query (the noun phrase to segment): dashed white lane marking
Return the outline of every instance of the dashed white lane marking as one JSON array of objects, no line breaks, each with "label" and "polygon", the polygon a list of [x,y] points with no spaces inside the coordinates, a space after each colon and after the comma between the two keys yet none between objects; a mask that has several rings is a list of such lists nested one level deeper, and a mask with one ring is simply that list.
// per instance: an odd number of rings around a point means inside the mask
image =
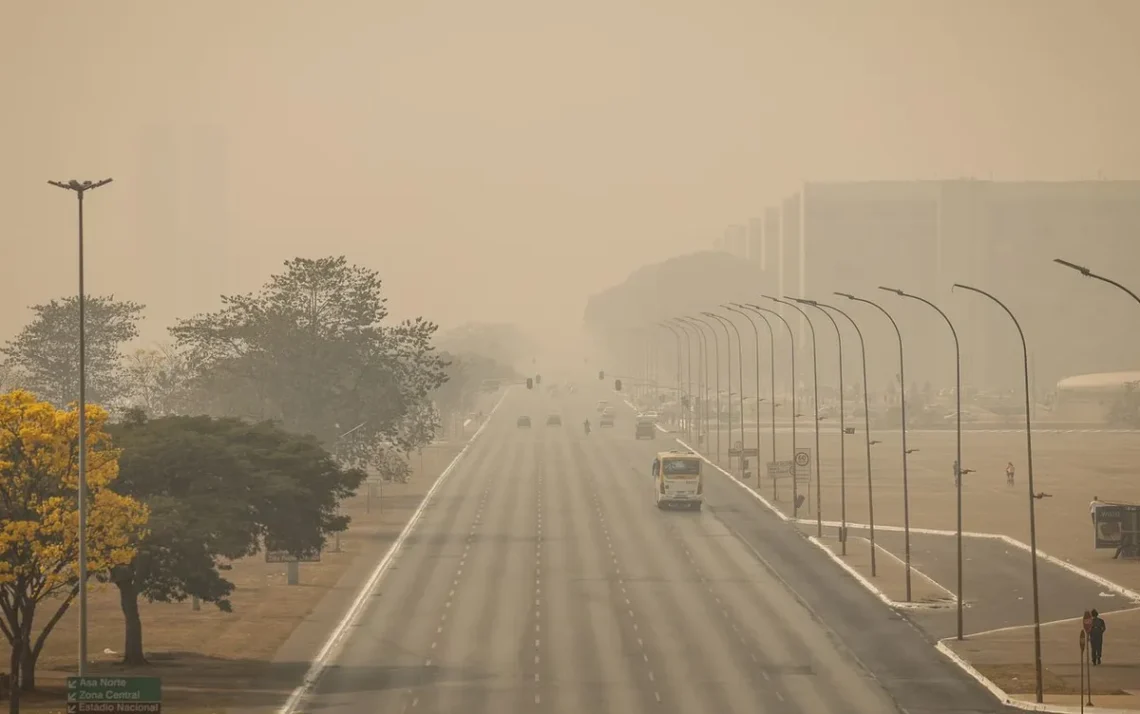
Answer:
[{"label": "dashed white lane marking", "polygon": [[[440,622],[436,630],[437,637],[430,643],[429,651],[435,651],[439,645],[440,637],[444,631],[444,625],[447,620],[447,612],[451,606],[460,583],[464,564],[471,548],[471,542],[474,537],[484,507],[490,494],[490,489],[486,488],[483,493],[477,506],[474,523],[468,536],[462,553],[446,600],[444,604],[444,612],[441,613]],[[424,661],[424,667],[431,667],[433,663],[432,657],[426,657]],[[418,705],[418,698],[413,698],[410,706],[414,708]]]},{"label": "dashed white lane marking", "polygon": [[[595,492],[593,496],[599,521],[614,568],[614,573],[625,603],[627,607],[627,612],[634,632],[639,635],[639,626],[627,592],[617,556],[615,552],[602,509],[601,502]],[[650,682],[655,682],[655,675],[650,663],[644,640],[638,635],[636,640],[641,651],[642,657],[647,666],[647,675]],[[655,700],[660,703],[662,699],[659,691],[655,690],[654,695]]]},{"label": "dashed white lane marking", "polygon": [[[685,554],[689,559],[700,582],[706,584],[708,592],[713,595],[714,602],[721,607],[722,617],[729,622],[734,633],[736,633],[740,642],[748,652],[752,662],[759,664],[759,659],[753,650],[753,645],[749,642],[744,633],[730,617],[720,598],[714,594],[711,584],[706,578],[700,568],[695,562],[691,553],[687,548],[683,548]],[[770,682],[771,678],[766,670],[760,669],[761,673],[765,680]],[[776,695],[780,701],[784,702],[784,696],[777,690]]]}]

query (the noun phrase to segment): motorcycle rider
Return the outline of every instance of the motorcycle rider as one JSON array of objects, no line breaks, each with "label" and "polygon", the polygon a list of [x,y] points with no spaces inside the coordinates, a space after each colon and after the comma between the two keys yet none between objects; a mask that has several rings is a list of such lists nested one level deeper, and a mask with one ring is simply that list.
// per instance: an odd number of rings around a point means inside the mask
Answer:
[{"label": "motorcycle rider", "polygon": [[591,430],[591,425],[589,419],[587,418],[584,422],[584,431],[588,436]]}]

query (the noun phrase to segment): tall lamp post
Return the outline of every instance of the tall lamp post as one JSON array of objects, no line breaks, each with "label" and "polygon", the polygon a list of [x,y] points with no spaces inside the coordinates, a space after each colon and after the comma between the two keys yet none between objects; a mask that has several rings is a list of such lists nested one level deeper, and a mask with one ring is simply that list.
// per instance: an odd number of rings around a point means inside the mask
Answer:
[{"label": "tall lamp post", "polygon": [[[721,444],[721,438],[720,417],[721,413],[720,400],[720,385],[719,380],[720,374],[719,343],[719,338],[715,329],[710,323],[696,317],[690,317],[690,319],[708,329],[712,337],[713,345],[713,355],[715,363],[714,373],[715,377],[714,387],[715,391],[716,418],[715,423],[717,427],[716,444],[716,462],[720,464]],[[707,399],[706,401],[706,416],[707,414]]]},{"label": "tall lamp post", "polygon": [[816,307],[832,323],[837,335],[838,347],[839,390],[840,431],[841,462],[840,466],[841,486],[841,534],[840,543],[842,555],[847,555],[846,500],[845,455],[846,428],[845,424],[844,391],[842,336],[837,323],[830,313],[819,305],[816,301],[804,299],[794,299],[797,303]]},{"label": "tall lamp post", "polygon": [[698,449],[708,435],[709,417],[708,411],[709,371],[708,347],[707,336],[694,319],[687,317],[680,317],[676,319],[691,327],[698,337],[701,356],[704,366],[703,390],[698,386],[701,402],[703,414],[698,414]]},{"label": "tall lamp post", "polygon": [[962,468],[961,387],[961,367],[959,339],[954,325],[945,312],[932,302],[919,296],[907,293],[899,289],[880,286],[879,289],[926,304],[940,315],[949,328],[954,341],[955,355],[956,435],[956,458],[954,466],[957,503],[957,530],[956,534],[957,554],[957,639],[961,641],[964,637],[963,628],[963,499],[962,476],[972,470]]},{"label": "tall lamp post", "polygon": [[[757,420],[756,425],[757,452],[756,456],[757,468],[757,488],[761,488],[759,453],[761,440],[760,431],[759,409],[761,400],[760,393],[760,336],[758,327],[752,315],[740,308],[738,304],[732,303],[721,306],[726,309],[744,316],[753,327],[756,347],[756,377],[755,392]],[[770,322],[763,315],[757,314],[766,326],[769,334],[770,358],[770,398],[772,429],[772,461],[776,462],[775,419],[775,390],[774,338]]]},{"label": "tall lamp post", "polygon": [[904,515],[904,544],[905,588],[907,602],[912,601],[912,579],[909,508],[908,450],[906,436],[907,422],[906,418],[905,369],[903,343],[901,332],[894,318],[879,304],[867,299],[858,297],[848,293],[835,292],[835,294],[857,302],[861,302],[872,306],[885,315],[895,330],[899,345],[899,368],[901,419],[903,495]]},{"label": "tall lamp post", "polygon": [[[731,439],[732,429],[732,401],[731,378],[731,335],[728,335],[728,328],[732,328],[732,332],[736,334],[738,351],[738,391],[741,398],[741,407],[739,417],[741,452],[738,456],[742,481],[744,477],[744,410],[742,340],[738,329],[732,321],[720,315],[706,311],[705,315],[720,322],[725,329],[728,343],[729,361],[729,380],[728,397],[729,407],[728,411],[729,419],[728,433]],[[729,459],[731,467],[731,454]]]},{"label": "tall lamp post", "polygon": [[846,318],[858,335],[861,351],[864,411],[865,419],[865,433],[869,519],[870,562],[872,578],[877,576],[874,516],[871,447],[872,443],[869,426],[869,401],[867,385],[867,364],[864,338],[858,325],[845,311],[831,305],[815,302],[819,307],[836,312]]},{"label": "tall lamp post", "polygon": [[821,484],[819,426],[818,383],[818,365],[816,335],[813,324],[805,311],[793,302],[791,298],[780,299],[770,296],[762,296],[768,299],[788,306],[800,313],[808,324],[812,340],[814,424],[815,434],[815,452],[814,456],[816,475],[816,495],[817,537],[822,538],[822,516],[821,505],[822,501]]},{"label": "tall lamp post", "polygon": [[1025,393],[1027,465],[1028,477],[1029,512],[1032,589],[1034,625],[1035,667],[1036,685],[1036,703],[1043,703],[1042,655],[1041,642],[1035,516],[1035,502],[1033,476],[1031,412],[1030,407],[1030,377],[1028,351],[1024,333],[1018,320],[1007,306],[993,295],[980,289],[962,284],[954,283],[953,289],[959,288],[976,293],[988,298],[1002,308],[1011,319],[1018,333],[1023,349],[1023,366]]},{"label": "tall lamp post", "polygon": [[[674,323],[671,318],[659,324],[677,336],[677,402],[681,410],[679,427],[684,429],[686,438],[690,436],[690,422],[685,405],[686,401],[692,405],[693,395],[693,348],[689,341],[689,333],[685,332],[685,328]],[[681,365],[683,351],[687,372],[683,372]],[[682,336],[684,336],[685,346],[682,351],[681,342]],[[683,374],[687,374],[688,379],[684,382],[681,381]]]},{"label": "tall lamp post", "polygon": [[1077,271],[1083,275],[1106,283],[1114,286],[1131,296],[1133,300],[1140,303],[1140,297],[1133,291],[1122,284],[1116,281],[1106,277],[1092,272],[1089,268],[1058,258],[1053,260],[1053,262]]},{"label": "tall lamp post", "polygon": [[78,650],[78,675],[83,676],[87,675],[88,659],[88,611],[87,582],[88,574],[87,551],[87,501],[86,374],[85,283],[84,256],[84,201],[85,193],[113,182],[111,177],[96,182],[72,180],[66,182],[48,181],[52,186],[75,192],[78,204],[78,301],[79,323],[78,327],[79,369],[78,420],[78,484],[77,501],[78,515],[79,625]]},{"label": "tall lamp post", "polygon": [[673,326],[663,322],[658,322],[658,326],[671,332],[675,339],[676,369],[675,382],[677,395],[680,402],[680,395],[683,394],[681,359],[681,335]]},{"label": "tall lamp post", "polygon": [[[753,304],[746,304],[745,307],[763,318],[764,312],[775,317],[783,323],[789,333],[790,366],[791,430],[793,471],[792,475],[793,503],[793,517],[798,517],[798,486],[794,469],[794,461],[796,450],[797,403],[796,398],[795,343],[795,334],[787,320],[776,311]],[[773,415],[772,431],[773,449],[773,461],[775,461],[775,440],[776,430],[775,419]],[[777,498],[777,488],[776,479],[772,478],[773,498]],[[773,384],[773,402],[775,401]]]},{"label": "tall lamp post", "polygon": [[687,439],[691,442],[692,432],[692,425],[691,408],[693,403],[692,382],[692,347],[688,331],[680,324],[671,319],[662,324],[671,328],[675,328],[678,336],[683,336],[685,345],[686,374],[687,378],[684,392],[686,396],[684,400],[681,400],[682,412]]}]

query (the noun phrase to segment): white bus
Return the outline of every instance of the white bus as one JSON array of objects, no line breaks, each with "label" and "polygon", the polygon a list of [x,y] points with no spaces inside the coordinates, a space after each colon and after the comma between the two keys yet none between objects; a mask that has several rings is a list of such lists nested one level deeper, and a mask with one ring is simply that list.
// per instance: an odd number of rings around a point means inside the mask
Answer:
[{"label": "white bus", "polygon": [[703,486],[702,459],[694,453],[679,451],[660,452],[652,465],[654,488],[654,500],[659,509],[676,506],[700,510],[703,502]]}]

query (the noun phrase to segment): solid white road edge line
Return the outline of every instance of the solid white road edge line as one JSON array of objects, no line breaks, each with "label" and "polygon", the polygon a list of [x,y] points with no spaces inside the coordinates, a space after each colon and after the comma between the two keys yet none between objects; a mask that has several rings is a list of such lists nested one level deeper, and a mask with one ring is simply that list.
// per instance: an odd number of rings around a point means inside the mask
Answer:
[{"label": "solid white road edge line", "polygon": [[[936,649],[994,695],[1001,703],[1020,710],[1061,714],[1076,714],[1081,710],[1077,707],[1029,702],[1012,698],[975,668],[951,650],[942,640],[935,644]],[[820,549],[865,588],[890,607],[898,609],[912,609],[914,604],[895,602],[844,561],[817,538],[809,535],[807,540]],[[816,522],[811,519],[793,519],[782,512],[757,492],[679,438],[675,438],[676,442],[699,457],[773,512],[783,521],[794,521],[811,524]],[[1061,559],[1049,555],[1038,549],[1038,557],[1099,584],[1117,593],[1140,601],[1140,594],[1130,590]],[[1000,534],[968,533],[962,535],[1003,540],[1012,546],[1028,551],[1029,546],[1008,536]],[[1103,714],[1134,714],[1135,710],[1109,709],[1098,707],[1097,711]],[[956,531],[943,531],[911,528],[911,531],[937,535],[956,535]],[[903,531],[899,526],[875,526],[878,530]],[[869,528],[869,525],[848,523],[848,527]],[[840,522],[826,521],[826,525],[833,527],[841,526]],[[626,404],[636,409],[627,399]]]},{"label": "solid white road edge line", "polygon": [[481,425],[439,476],[425,495],[421,503],[360,590],[349,608],[312,661],[300,685],[294,689],[283,706],[278,710],[278,714],[293,714],[317,682],[326,667],[365,608],[371,595],[390,566],[402,545],[418,523],[437,490],[441,487],[487,426],[513,386],[509,385],[492,408]]}]

